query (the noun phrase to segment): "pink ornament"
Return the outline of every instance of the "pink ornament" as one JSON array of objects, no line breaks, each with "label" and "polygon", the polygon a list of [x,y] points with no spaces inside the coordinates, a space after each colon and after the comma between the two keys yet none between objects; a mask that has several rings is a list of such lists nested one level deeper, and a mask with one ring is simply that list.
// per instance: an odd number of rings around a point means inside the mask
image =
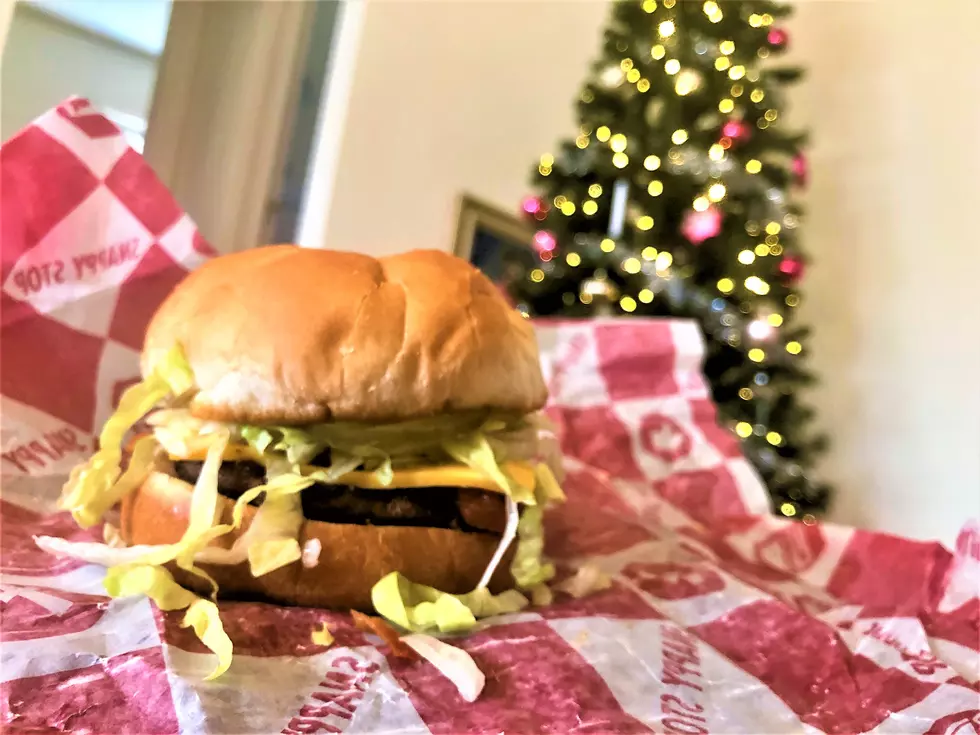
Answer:
[{"label": "pink ornament", "polygon": [[784,29],[778,28],[773,28],[768,31],[767,39],[769,44],[775,47],[782,48],[788,43],[788,34]]},{"label": "pink ornament", "polygon": [[551,253],[556,247],[557,243],[554,235],[550,231],[544,230],[537,231],[533,238],[534,246],[539,254],[546,253]]},{"label": "pink ornament", "polygon": [[717,207],[712,206],[704,211],[688,210],[684,216],[681,227],[681,232],[693,245],[699,245],[706,240],[716,236],[720,233],[723,216],[721,212]]},{"label": "pink ornament", "polygon": [[804,154],[802,153],[793,158],[792,165],[792,172],[796,179],[796,183],[801,186],[806,186],[808,181],[808,162]]},{"label": "pink ornament", "polygon": [[533,196],[526,196],[522,202],[522,208],[524,212],[530,215],[535,215],[542,211],[544,207],[542,200],[540,198]]},{"label": "pink ornament", "polygon": [[733,140],[739,140],[748,137],[749,130],[747,125],[743,122],[739,120],[729,120],[722,126],[722,135]]},{"label": "pink ornament", "polygon": [[788,283],[793,284],[799,282],[803,277],[805,270],[805,264],[800,258],[790,255],[785,255],[779,263],[778,270],[786,277],[785,279]]}]

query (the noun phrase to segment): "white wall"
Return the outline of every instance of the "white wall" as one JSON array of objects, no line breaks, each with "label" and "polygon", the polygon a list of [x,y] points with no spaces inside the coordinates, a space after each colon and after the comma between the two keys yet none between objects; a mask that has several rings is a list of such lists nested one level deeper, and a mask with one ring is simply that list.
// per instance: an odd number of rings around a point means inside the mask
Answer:
[{"label": "white wall", "polygon": [[20,2],[15,9],[3,53],[0,83],[0,140],[5,140],[40,114],[72,95],[86,96],[99,107],[107,107],[145,119],[148,113],[156,76],[156,60],[151,56],[100,38],[49,16]]},{"label": "white wall", "polygon": [[528,187],[529,172],[536,158],[574,126],[573,101],[598,41],[607,6],[601,2],[512,2],[445,0],[420,2],[368,2],[364,18],[325,242],[336,248],[387,252],[414,247],[450,247],[457,194],[464,189],[515,210]]},{"label": "white wall", "polygon": [[809,216],[802,231],[816,262],[807,279],[806,317],[814,326],[814,365],[824,380],[815,397],[835,444],[824,469],[839,488],[835,517],[847,523],[877,526],[908,535],[952,541],[964,518],[980,515],[980,287],[980,232],[976,216],[980,202],[980,103],[976,59],[980,43],[980,4],[974,0],[931,0],[926,14],[920,2],[809,2],[801,5],[790,32],[797,59],[809,67],[809,79],[798,88],[792,117],[812,127],[812,184],[808,198]]},{"label": "white wall", "polygon": [[[813,398],[835,443],[822,471],[837,485],[836,520],[952,542],[963,519],[980,513],[980,363],[977,316],[980,305],[980,238],[975,220],[980,162],[980,116],[975,57],[980,45],[980,2],[965,0],[916,1],[820,2],[802,2],[791,32],[796,58],[809,68],[809,79],[799,88],[792,117],[811,128],[814,136],[806,241],[817,262],[807,280],[806,317],[815,327],[813,364],[825,381]],[[380,253],[420,246],[449,247],[455,195],[464,188],[511,209],[527,190],[527,173],[537,156],[574,129],[573,102],[590,59],[597,53],[606,6],[599,2],[370,2],[361,38],[325,245]]]}]

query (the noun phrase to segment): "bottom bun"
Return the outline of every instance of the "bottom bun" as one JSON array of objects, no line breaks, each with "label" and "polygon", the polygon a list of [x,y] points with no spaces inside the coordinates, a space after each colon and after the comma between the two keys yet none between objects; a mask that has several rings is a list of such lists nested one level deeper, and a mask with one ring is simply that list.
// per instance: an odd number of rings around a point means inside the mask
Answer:
[{"label": "bottom bun", "polygon": [[[317,565],[307,568],[298,561],[260,577],[252,577],[247,563],[232,565],[199,564],[219,584],[219,597],[258,597],[280,603],[317,607],[372,611],[371,589],[376,582],[394,570],[413,581],[457,594],[474,590],[499,544],[499,537],[440,528],[335,524],[304,519],[298,540],[302,547],[310,539],[319,539],[321,549]],[[128,544],[168,544],[178,542],[187,527],[193,486],[162,472],[153,472],[141,487],[122,500],[121,535]],[[489,588],[495,593],[514,586],[509,567],[514,549],[512,545],[493,577]],[[217,546],[228,547],[248,528],[258,509],[246,505],[242,527],[213,542]],[[169,565],[178,583],[200,592],[208,592],[202,579]],[[231,523],[233,502],[222,495],[219,499],[220,523]]]}]

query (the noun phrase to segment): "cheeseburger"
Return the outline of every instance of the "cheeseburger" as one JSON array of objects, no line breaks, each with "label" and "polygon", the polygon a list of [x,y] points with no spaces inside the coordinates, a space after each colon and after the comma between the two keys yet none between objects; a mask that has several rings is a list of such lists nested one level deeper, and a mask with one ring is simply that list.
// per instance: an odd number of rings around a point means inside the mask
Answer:
[{"label": "cheeseburger", "polygon": [[462,629],[482,615],[519,609],[554,573],[542,559],[542,508],[563,497],[545,452],[546,425],[537,413],[547,399],[532,326],[506,302],[495,286],[469,263],[437,251],[418,251],[384,258],[279,245],[216,258],[188,276],[163,302],[149,324],[141,359],[142,382],[129,389],[101,435],[98,453],[72,474],[60,500],[82,526],[96,525],[112,507],[120,506],[119,528],[108,527],[106,545],[39,540],[43,547],[109,565],[105,584],[111,594],[149,593],[163,608],[189,608],[188,621],[201,635],[208,623],[221,627],[209,597],[259,598],[286,604],[375,611],[408,628]]}]

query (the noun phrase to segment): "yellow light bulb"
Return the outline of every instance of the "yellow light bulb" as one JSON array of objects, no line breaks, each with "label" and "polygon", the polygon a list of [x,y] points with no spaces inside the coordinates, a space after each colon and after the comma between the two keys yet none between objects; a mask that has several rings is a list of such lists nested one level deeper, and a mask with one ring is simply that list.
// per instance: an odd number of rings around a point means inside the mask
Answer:
[{"label": "yellow light bulb", "polygon": [[654,219],[649,216],[645,215],[637,219],[636,225],[637,229],[643,231],[647,231],[651,229],[654,225]]},{"label": "yellow light bulb", "polygon": [[604,125],[597,128],[596,133],[596,138],[601,142],[605,142],[609,140],[611,135],[610,127]]},{"label": "yellow light bulb", "polygon": [[728,72],[729,79],[736,80],[741,79],[745,74],[745,67],[741,65],[737,65],[730,68]]},{"label": "yellow light bulb", "polygon": [[720,183],[715,183],[710,186],[707,193],[710,200],[714,202],[721,201],[725,196],[727,192],[726,187]]},{"label": "yellow light bulb", "polygon": [[765,26],[771,25],[774,21],[774,17],[768,13],[761,15],[762,25]]},{"label": "yellow light bulb", "polygon": [[600,243],[600,248],[602,251],[607,253],[612,252],[615,248],[615,241],[609,238],[604,238]]},{"label": "yellow light bulb", "polygon": [[675,25],[671,20],[667,20],[660,23],[658,27],[658,32],[661,37],[664,38],[670,37],[675,31]]},{"label": "yellow light bulb", "polygon": [[680,145],[688,140],[688,132],[684,129],[676,129],[672,134],[671,138],[672,142],[676,145]]},{"label": "yellow light bulb", "polygon": [[756,159],[751,159],[745,163],[745,170],[750,174],[756,174],[760,173],[762,169],[762,162]]},{"label": "yellow light bulb", "polygon": [[774,327],[778,327],[782,325],[784,321],[783,315],[776,313],[772,313],[767,316],[767,321],[770,325]]},{"label": "yellow light bulb", "polygon": [[663,4],[665,8],[669,9],[674,7],[676,3],[676,0],[663,0]]},{"label": "yellow light bulb", "polygon": [[767,295],[770,291],[770,285],[764,281],[760,281],[756,292],[760,295]]},{"label": "yellow light bulb", "polygon": [[560,209],[563,214],[567,216],[570,216],[575,213],[576,209],[576,205],[572,202],[567,200],[561,205]]},{"label": "yellow light bulb", "polygon": [[764,243],[759,243],[754,249],[755,255],[762,257],[769,255],[769,246]]},{"label": "yellow light bulb", "polygon": [[748,355],[749,359],[754,362],[762,362],[765,358],[765,352],[760,348],[753,348],[749,350]]},{"label": "yellow light bulb", "polygon": [[738,261],[743,264],[748,265],[754,262],[757,256],[750,250],[741,250],[738,255]]},{"label": "yellow light bulb", "polygon": [[579,297],[580,301],[584,304],[588,305],[592,303],[593,298],[591,294],[586,292],[582,292]]},{"label": "yellow light bulb", "polygon": [[559,208],[563,206],[568,198],[563,195],[557,195],[553,200],[554,205]]},{"label": "yellow light bulb", "polygon": [[553,169],[549,166],[548,167],[544,166],[539,166],[538,170],[540,174],[544,176],[549,176]]},{"label": "yellow light bulb", "polygon": [[641,256],[644,260],[651,261],[657,258],[657,249],[651,246],[648,246],[643,249],[641,253]]},{"label": "yellow light bulb", "polygon": [[711,146],[708,153],[709,157],[712,161],[720,161],[724,159],[725,155],[725,149],[721,145],[716,143]]},{"label": "yellow light bulb", "polygon": [[621,266],[626,273],[633,274],[639,273],[641,269],[641,264],[638,258],[632,257],[625,260]]},{"label": "yellow light bulb", "polygon": [[623,168],[627,165],[629,161],[628,156],[622,152],[618,152],[614,154],[612,159],[613,165],[618,168]]},{"label": "yellow light bulb", "polygon": [[706,0],[702,7],[703,11],[706,16],[710,16],[718,13],[720,9],[716,2],[713,0]]},{"label": "yellow light bulb", "polygon": [[621,69],[625,72],[631,70],[634,66],[633,62],[631,58],[624,58],[620,64]]},{"label": "yellow light bulb", "polygon": [[678,73],[681,67],[680,62],[676,59],[668,59],[665,63],[664,68],[665,72],[669,75],[674,75]]},{"label": "yellow light bulb", "polygon": [[641,75],[640,70],[634,68],[627,72],[626,78],[628,82],[632,83],[636,83],[640,79]]},{"label": "yellow light bulb", "polygon": [[754,396],[752,389],[747,387],[744,387],[739,390],[739,397],[745,400],[751,400]]},{"label": "yellow light bulb", "polygon": [[549,167],[553,166],[554,162],[554,156],[548,153],[546,153],[541,155],[540,160],[540,165],[544,167]]},{"label": "yellow light bulb", "polygon": [[718,107],[719,111],[726,114],[730,113],[734,110],[735,106],[734,101],[728,98],[720,100]]},{"label": "yellow light bulb", "polygon": [[743,84],[737,83],[732,85],[730,92],[733,97],[738,97],[742,95],[744,91]]},{"label": "yellow light bulb", "polygon": [[735,284],[733,280],[727,277],[720,279],[717,283],[717,289],[723,293],[730,293],[734,290]]},{"label": "yellow light bulb", "polygon": [[649,194],[654,197],[659,196],[663,193],[664,188],[663,183],[659,180],[652,180],[649,184],[647,189]]},{"label": "yellow light bulb", "polygon": [[713,14],[709,16],[709,20],[713,23],[719,23],[723,18],[723,13],[719,10],[718,12]]},{"label": "yellow light bulb", "polygon": [[612,136],[609,142],[613,151],[617,152],[621,152],[626,150],[628,142],[626,136],[620,133]]},{"label": "yellow light bulb", "polygon": [[657,60],[662,59],[665,55],[666,51],[664,46],[660,44],[655,44],[651,49],[651,55],[653,59]]},{"label": "yellow light bulb", "polygon": [[589,195],[593,197],[597,197],[601,196],[603,190],[601,184],[595,183],[589,186],[588,191]]},{"label": "yellow light bulb", "polygon": [[770,235],[777,235],[781,230],[781,226],[778,222],[772,221],[765,226],[765,231]]},{"label": "yellow light bulb", "polygon": [[782,245],[776,243],[770,245],[770,254],[777,256],[783,253],[783,249]]},{"label": "yellow light bulb", "polygon": [[724,40],[719,45],[719,49],[722,54],[727,55],[731,55],[735,50],[735,45],[733,41],[729,40]]},{"label": "yellow light bulb", "polygon": [[589,144],[589,138],[585,135],[580,135],[576,137],[575,143],[577,147],[581,149],[587,148]]},{"label": "yellow light bulb", "polygon": [[649,289],[642,289],[638,295],[639,301],[647,304],[652,302],[654,298],[654,293]]},{"label": "yellow light bulb", "polygon": [[575,267],[581,264],[581,257],[578,253],[572,252],[566,255],[566,261],[569,266]]},{"label": "yellow light bulb", "polygon": [[644,168],[651,171],[656,170],[660,167],[661,163],[661,159],[655,155],[648,155],[644,160]]},{"label": "yellow light bulb", "polygon": [[800,297],[795,294],[789,294],[785,299],[786,304],[791,307],[795,307],[799,305],[800,301]]},{"label": "yellow light bulb", "polygon": [[728,57],[722,56],[716,59],[714,63],[715,68],[719,71],[723,71],[727,69],[732,65]]},{"label": "yellow light bulb", "polygon": [[746,278],[744,282],[744,286],[749,290],[755,292],[761,280],[758,276],[753,275]]},{"label": "yellow light bulb", "polygon": [[778,116],[777,110],[773,109],[767,109],[764,115],[765,119],[771,122],[776,120]]},{"label": "yellow light bulb", "polygon": [[650,13],[654,13],[657,7],[657,3],[653,0],[644,0],[642,7],[645,12]]},{"label": "yellow light bulb", "polygon": [[637,83],[637,90],[642,93],[647,92],[650,88],[650,83],[648,79],[642,78]]},{"label": "yellow light bulb", "polygon": [[692,204],[695,211],[702,212],[707,210],[710,205],[708,198],[703,196],[698,196],[700,197],[695,198]]},{"label": "yellow light bulb", "polygon": [[636,310],[637,304],[635,300],[629,296],[623,296],[620,300],[620,307],[626,312],[632,312]]},{"label": "yellow light bulb", "polygon": [[590,200],[583,203],[582,208],[583,213],[588,216],[594,215],[598,210],[598,205],[594,200]]},{"label": "yellow light bulb", "polygon": [[740,422],[736,424],[735,430],[738,436],[742,438],[747,438],[752,435],[753,430],[751,425],[746,422]]},{"label": "yellow light bulb", "polygon": [[758,28],[762,25],[762,16],[754,13],[750,15],[748,22],[749,22],[750,26]]},{"label": "yellow light bulb", "polygon": [[750,98],[752,101],[757,103],[762,101],[765,96],[765,92],[761,89],[757,88],[752,90],[750,94]]},{"label": "yellow light bulb", "polygon": [[545,276],[543,270],[536,268],[531,271],[529,275],[530,279],[534,282],[538,283],[543,281]]},{"label": "yellow light bulb", "polygon": [[667,252],[661,252],[657,255],[655,263],[657,271],[664,271],[670,268],[673,259],[671,253]]},{"label": "yellow light bulb", "polygon": [[786,351],[791,354],[796,355],[800,354],[802,351],[802,345],[797,341],[792,341],[786,344]]}]

